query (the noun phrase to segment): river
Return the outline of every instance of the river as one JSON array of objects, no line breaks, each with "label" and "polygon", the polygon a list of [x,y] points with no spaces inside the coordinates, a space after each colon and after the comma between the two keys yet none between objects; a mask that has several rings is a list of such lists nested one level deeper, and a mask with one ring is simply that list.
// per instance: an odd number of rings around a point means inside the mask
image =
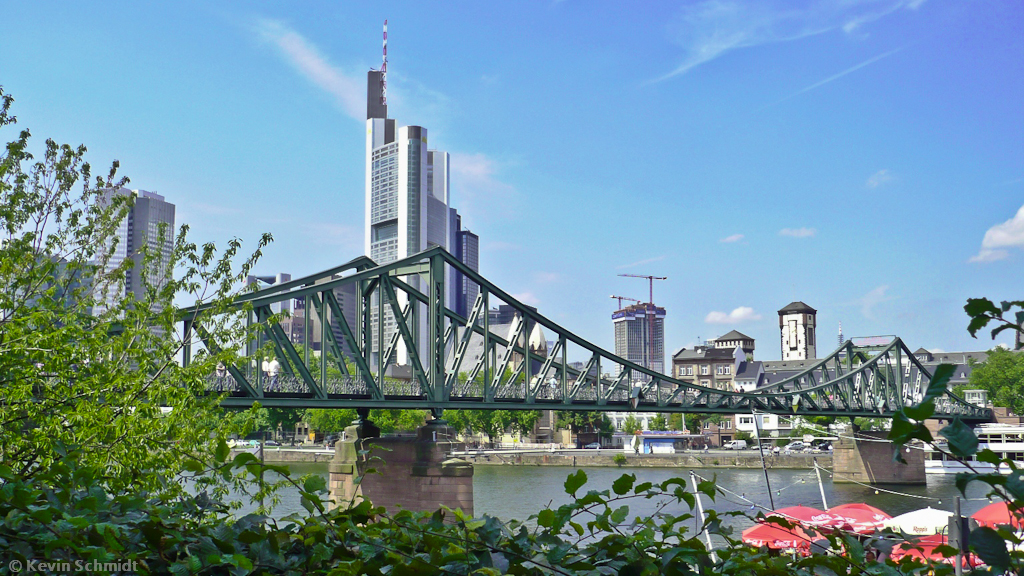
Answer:
[{"label": "river", "polygon": [[[552,466],[499,466],[477,465],[474,474],[474,502],[476,515],[490,515],[505,520],[524,520],[547,505],[558,506],[571,501],[563,486],[566,476],[578,469]],[[894,516],[927,506],[952,511],[957,492],[954,475],[928,475],[926,486],[881,486],[876,489],[854,484],[833,484],[827,473],[822,471],[822,482],[828,506],[863,501]],[[758,512],[744,498],[764,507],[771,507],[763,471],[758,469],[693,469],[697,475],[710,479],[715,477],[718,486],[736,494],[719,494],[713,503],[707,496],[701,496],[705,507],[720,512],[742,511],[752,516]],[[801,504],[823,509],[820,489],[813,470],[769,470],[768,475],[776,508]],[[659,483],[673,477],[684,477],[690,490],[689,470],[657,468],[598,468],[584,468],[589,480],[582,490],[610,490],[612,482],[624,473],[636,474],[637,482]],[[280,492],[280,503],[272,513],[277,518],[296,512],[304,513],[296,489],[287,487]],[[988,504],[984,485],[973,483],[961,505],[962,512],[968,516]],[[328,475],[326,463],[293,463],[288,466],[295,477],[306,474]],[[657,501],[638,498],[629,501],[631,515],[648,515],[655,511]],[[753,524],[745,516],[725,519],[725,524],[740,530]],[[675,514],[687,511],[684,503],[665,510]],[[242,507],[241,514],[253,510],[252,505]],[[887,493],[886,489],[900,494]]]}]

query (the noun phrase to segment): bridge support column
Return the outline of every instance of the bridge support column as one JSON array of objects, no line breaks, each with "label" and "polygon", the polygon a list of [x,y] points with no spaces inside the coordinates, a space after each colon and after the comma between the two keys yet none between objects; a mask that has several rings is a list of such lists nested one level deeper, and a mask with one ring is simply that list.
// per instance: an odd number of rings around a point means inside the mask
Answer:
[{"label": "bridge support column", "polygon": [[[418,429],[415,437],[379,437],[379,430],[367,421],[346,428],[345,438],[336,444],[335,456],[330,466],[330,496],[337,506],[364,498],[392,513],[400,509],[419,511],[435,511],[442,505],[461,509],[468,514],[473,515],[473,465],[465,460],[447,457],[451,451],[464,449],[464,445],[456,440],[456,431],[441,420],[433,420]],[[371,468],[377,472],[365,473]]]},{"label": "bridge support column", "polygon": [[903,457],[907,464],[897,463],[893,458],[896,448],[894,444],[886,440],[887,432],[859,432],[860,439],[845,437],[833,444],[833,483],[850,483],[854,481],[869,484],[926,484],[924,450],[903,448]]}]

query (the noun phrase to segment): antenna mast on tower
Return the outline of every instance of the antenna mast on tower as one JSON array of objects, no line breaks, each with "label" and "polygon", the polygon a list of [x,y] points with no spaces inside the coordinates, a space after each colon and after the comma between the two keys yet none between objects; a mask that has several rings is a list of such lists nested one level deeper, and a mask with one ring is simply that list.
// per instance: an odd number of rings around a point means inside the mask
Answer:
[{"label": "antenna mast on tower", "polygon": [[381,70],[380,83],[381,92],[380,100],[380,104],[386,107],[386,82],[387,60],[387,19],[385,19],[383,27],[383,58]]}]

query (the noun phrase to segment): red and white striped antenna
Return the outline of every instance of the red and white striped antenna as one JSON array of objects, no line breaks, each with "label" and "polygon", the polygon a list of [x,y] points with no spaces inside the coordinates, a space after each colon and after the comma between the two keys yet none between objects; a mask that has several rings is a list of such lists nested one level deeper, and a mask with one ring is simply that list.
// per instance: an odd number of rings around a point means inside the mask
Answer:
[{"label": "red and white striped antenna", "polygon": [[385,106],[387,105],[386,96],[386,82],[387,60],[387,21],[385,18],[383,29],[383,60],[381,69],[380,86],[381,90],[380,103]]}]

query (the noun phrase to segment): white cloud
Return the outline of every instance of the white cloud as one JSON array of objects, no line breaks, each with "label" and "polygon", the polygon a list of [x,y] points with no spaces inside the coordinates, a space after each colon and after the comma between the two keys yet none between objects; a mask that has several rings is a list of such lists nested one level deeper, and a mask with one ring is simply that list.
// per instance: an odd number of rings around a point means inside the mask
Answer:
[{"label": "white cloud", "polygon": [[873,189],[878,187],[887,182],[891,181],[894,178],[888,169],[883,169],[872,175],[866,182],[866,186]]},{"label": "white cloud", "polygon": [[741,306],[728,313],[713,311],[706,316],[705,322],[711,324],[738,324],[746,322],[756,321],[762,319],[761,315],[756,313],[751,307]]},{"label": "white cloud", "polygon": [[329,62],[312,43],[280,21],[262,18],[256,21],[255,29],[258,35],[275,46],[288,64],[313,84],[332,95],[339,108],[354,119],[361,121],[365,119],[365,77],[346,74]]},{"label": "white cloud", "polygon": [[745,236],[742,234],[734,234],[721,239],[720,242],[725,243],[732,243],[737,242],[743,240]]},{"label": "white cloud", "polygon": [[1007,258],[1009,254],[1008,248],[1024,248],[1024,205],[1017,212],[1015,216],[1005,222],[993,226],[987,230],[983,238],[981,248],[978,254],[968,261],[973,262],[991,262]]},{"label": "white cloud", "polygon": [[682,62],[672,71],[654,80],[661,81],[686,73],[694,68],[738,49],[791,41],[840,29],[850,34],[867,24],[903,8],[916,9],[922,0],[851,0],[840,2],[816,0],[798,9],[786,2],[773,3],[762,0],[743,2],[735,0],[708,0],[684,6],[669,23],[670,40],[682,47],[685,55]]},{"label": "white cloud", "polygon": [[877,305],[893,299],[892,297],[886,295],[889,285],[881,285],[872,290],[858,300],[861,307],[862,314],[867,318],[871,320],[875,320],[874,310]]},{"label": "white cloud", "polygon": [[512,294],[512,297],[524,304],[532,306],[539,306],[540,300],[531,292],[524,292],[520,293]]},{"label": "white cloud", "polygon": [[646,259],[623,265],[617,266],[616,269],[625,269],[660,261],[664,260],[666,256],[663,255],[655,257]]},{"label": "white cloud", "polygon": [[459,209],[463,216],[464,225],[471,229],[489,220],[501,220],[513,218],[519,213],[519,194],[513,186],[497,179],[498,164],[492,159],[484,154],[451,153],[451,164],[453,196],[452,201]]},{"label": "white cloud", "polygon": [[816,235],[816,229],[803,227],[801,228],[785,228],[780,231],[778,235],[798,238],[812,237]]}]

